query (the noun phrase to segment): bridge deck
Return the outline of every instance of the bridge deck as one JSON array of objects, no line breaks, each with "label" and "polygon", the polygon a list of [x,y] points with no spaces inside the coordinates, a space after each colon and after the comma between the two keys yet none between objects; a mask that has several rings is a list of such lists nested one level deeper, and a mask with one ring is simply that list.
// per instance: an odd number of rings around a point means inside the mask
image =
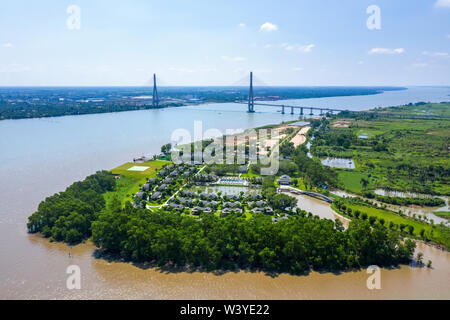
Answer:
[{"label": "bridge deck", "polygon": [[290,192],[296,194],[302,194],[317,198],[318,198],[321,200],[331,203],[335,200],[334,199],[325,195],[319,193],[308,191],[306,191],[300,190],[290,186],[283,186],[279,188],[279,191]]}]

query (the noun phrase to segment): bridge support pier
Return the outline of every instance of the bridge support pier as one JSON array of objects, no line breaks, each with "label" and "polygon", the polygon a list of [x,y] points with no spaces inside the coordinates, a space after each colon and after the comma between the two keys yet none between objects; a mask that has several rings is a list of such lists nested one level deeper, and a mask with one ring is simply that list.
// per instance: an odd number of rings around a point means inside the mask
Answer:
[{"label": "bridge support pier", "polygon": [[294,115],[294,109],[295,108],[291,107],[291,115]]},{"label": "bridge support pier", "polygon": [[304,107],[300,108],[300,115],[302,115],[303,117],[304,113],[304,108],[302,108]]},{"label": "bridge support pier", "polygon": [[310,112],[310,116],[313,116],[313,108],[311,108]]},{"label": "bridge support pier", "polygon": [[282,105],[282,112],[280,113],[285,114],[285,107],[286,106]]},{"label": "bridge support pier", "polygon": [[323,116],[323,109],[320,109],[320,116]]}]

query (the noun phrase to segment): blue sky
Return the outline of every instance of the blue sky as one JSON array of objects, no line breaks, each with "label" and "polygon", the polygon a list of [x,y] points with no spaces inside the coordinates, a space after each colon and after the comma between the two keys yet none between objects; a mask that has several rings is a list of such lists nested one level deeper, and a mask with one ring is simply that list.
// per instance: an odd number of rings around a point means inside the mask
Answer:
[{"label": "blue sky", "polygon": [[[295,0],[266,1],[238,0],[170,0],[160,1],[138,0],[119,1],[109,0],[42,0],[38,1],[17,0],[0,2],[0,86],[26,85],[49,86],[82,85],[145,85],[155,71],[164,85],[227,85],[240,84],[240,80],[251,70],[266,85],[450,85],[450,0],[415,0],[403,1],[381,0]],[[368,30],[366,23],[370,15],[366,11],[370,5],[378,5],[381,15],[381,30]],[[70,30],[67,25],[67,9],[71,4],[81,8],[80,29]]]}]

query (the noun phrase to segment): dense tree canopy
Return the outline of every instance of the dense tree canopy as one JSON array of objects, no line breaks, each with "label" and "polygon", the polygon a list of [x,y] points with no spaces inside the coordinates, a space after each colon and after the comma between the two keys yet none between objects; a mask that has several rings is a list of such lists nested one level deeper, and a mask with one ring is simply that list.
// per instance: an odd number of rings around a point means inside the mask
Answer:
[{"label": "dense tree canopy", "polygon": [[77,243],[90,236],[91,232],[91,222],[95,220],[97,215],[105,206],[105,201],[103,197],[103,193],[114,190],[115,184],[115,180],[113,175],[106,171],[101,171],[88,177],[84,181],[75,183],[62,192],[54,195],[41,202],[36,212],[30,216],[27,226],[30,232],[42,232],[46,237],[50,237],[57,241],[63,241],[73,243]]},{"label": "dense tree canopy", "polygon": [[117,204],[104,210],[92,227],[93,242],[107,252],[119,255],[126,259],[151,262],[161,266],[169,265],[202,267],[209,270],[218,269],[253,268],[269,271],[299,273],[314,269],[344,270],[350,268],[356,268],[372,264],[391,265],[409,261],[413,253],[415,245],[410,239],[402,243],[398,234],[380,225],[370,226],[369,222],[361,221],[352,222],[349,228],[345,231],[340,223],[315,217],[302,211],[286,220],[275,223],[268,217],[260,214],[249,220],[231,215],[220,218],[213,215],[204,215],[200,221],[168,212],[152,212],[142,209],[137,209],[128,204],[123,209]]}]

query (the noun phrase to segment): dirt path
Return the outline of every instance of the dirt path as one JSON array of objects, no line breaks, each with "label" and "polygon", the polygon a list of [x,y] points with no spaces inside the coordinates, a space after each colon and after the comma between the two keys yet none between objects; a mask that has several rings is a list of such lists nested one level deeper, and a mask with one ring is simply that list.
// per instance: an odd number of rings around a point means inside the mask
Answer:
[{"label": "dirt path", "polygon": [[306,142],[306,136],[307,132],[312,128],[310,127],[303,127],[294,138],[293,137],[291,141],[294,145],[294,148],[296,148]]}]

